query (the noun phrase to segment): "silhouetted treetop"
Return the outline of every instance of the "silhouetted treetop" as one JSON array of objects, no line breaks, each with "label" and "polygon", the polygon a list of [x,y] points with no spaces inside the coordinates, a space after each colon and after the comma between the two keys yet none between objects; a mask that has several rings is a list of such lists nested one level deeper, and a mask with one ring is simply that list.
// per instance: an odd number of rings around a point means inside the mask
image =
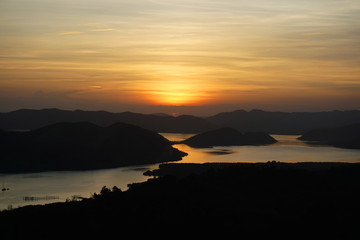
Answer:
[{"label": "silhouetted treetop", "polygon": [[355,163],[288,163],[271,162],[267,163],[219,163],[197,164],[164,164],[157,173],[160,177],[143,182],[130,185],[129,189],[123,192],[104,187],[91,198],[67,202],[17,208],[13,210],[0,212],[1,239],[25,239],[31,234],[44,238],[74,238],[85,239],[89,238],[110,239],[125,236],[130,234],[147,238],[152,235],[174,236],[184,238],[197,235],[203,238],[218,236],[222,239],[231,239],[235,236],[244,239],[359,239],[360,165]]}]

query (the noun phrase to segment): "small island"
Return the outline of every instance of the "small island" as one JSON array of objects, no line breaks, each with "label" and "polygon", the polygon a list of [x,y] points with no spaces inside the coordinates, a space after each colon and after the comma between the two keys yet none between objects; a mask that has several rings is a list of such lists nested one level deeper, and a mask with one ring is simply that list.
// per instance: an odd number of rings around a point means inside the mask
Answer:
[{"label": "small island", "polygon": [[360,123],[358,124],[354,124],[341,127],[331,128],[325,128],[312,130],[298,138],[300,140],[305,141],[311,144],[322,144],[327,145],[344,148],[355,149],[360,149]]},{"label": "small island", "polygon": [[181,160],[187,154],[171,146],[171,142],[157,133],[137,126],[123,123],[117,123],[107,127],[100,127],[88,122],[63,122],[40,128],[36,130],[25,132],[20,132],[0,131],[0,149],[1,153],[0,164],[0,173],[50,171],[73,170],[82,170],[112,168],[133,165],[157,163],[164,162]]},{"label": "small island", "polygon": [[218,129],[202,133],[189,138],[179,143],[183,143],[191,147],[200,148],[204,148],[216,146],[231,146],[252,145],[264,145],[276,143],[277,141],[272,137],[266,133],[260,132],[248,132],[244,133],[237,130],[229,127],[228,127]]}]

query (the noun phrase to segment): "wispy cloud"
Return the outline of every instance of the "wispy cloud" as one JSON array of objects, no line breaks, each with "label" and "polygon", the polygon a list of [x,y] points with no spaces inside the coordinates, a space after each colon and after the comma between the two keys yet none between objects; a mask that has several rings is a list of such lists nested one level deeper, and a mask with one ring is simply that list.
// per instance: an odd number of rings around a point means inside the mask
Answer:
[{"label": "wispy cloud", "polygon": [[75,31],[68,31],[59,33],[57,34],[61,36],[70,35],[82,34],[85,32]]},{"label": "wispy cloud", "polygon": [[[9,97],[30,95],[37,90],[44,89],[35,93],[33,102],[41,104],[66,104],[92,98],[94,103],[107,100],[116,106],[119,102],[150,105],[150,100],[158,99],[174,103],[183,99],[183,104],[194,100],[193,104],[207,100],[213,104],[227,103],[237,105],[248,103],[278,104],[281,97],[290,99],[281,104],[289,105],[292,99],[299,100],[301,92],[304,100],[321,96],[332,104],[337,99],[355,99],[352,104],[358,108],[360,96],[352,97],[359,88],[359,47],[360,31],[357,24],[360,16],[360,0],[307,0],[295,1],[273,0],[225,0],[194,0],[80,1],[75,7],[64,4],[64,0],[36,0],[43,7],[28,9],[28,0],[7,1],[6,7],[0,9],[0,18],[8,21],[0,21],[1,40],[0,45],[2,52],[0,58],[0,95]],[[4,87],[19,89],[10,94],[5,93]],[[70,89],[80,89],[81,92],[65,92]],[[41,96],[48,97],[47,101],[40,100]]]},{"label": "wispy cloud", "polygon": [[111,28],[103,28],[99,29],[93,29],[89,31],[96,32],[105,32],[112,31],[115,29]]},{"label": "wispy cloud", "polygon": [[88,86],[89,88],[94,89],[102,89],[102,86],[96,85],[91,85],[93,86]]},{"label": "wispy cloud", "polygon": [[305,36],[313,36],[324,35],[327,33],[321,32],[310,32],[306,33],[303,33],[300,35]]},{"label": "wispy cloud", "polygon": [[86,31],[67,31],[58,33],[56,34],[60,36],[73,35],[84,34],[88,32],[109,32],[114,30],[116,29],[110,28],[95,28],[97,29],[93,29]]}]

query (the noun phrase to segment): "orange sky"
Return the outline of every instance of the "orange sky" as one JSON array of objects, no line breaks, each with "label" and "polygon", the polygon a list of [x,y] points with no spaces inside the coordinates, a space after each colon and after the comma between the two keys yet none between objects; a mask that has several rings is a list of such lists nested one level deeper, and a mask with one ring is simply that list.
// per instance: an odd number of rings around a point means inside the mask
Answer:
[{"label": "orange sky", "polygon": [[262,0],[135,0],[131,1],[117,0],[51,0],[1,0],[0,5],[0,112],[23,108],[50,108],[147,112],[175,112],[205,115],[229,110],[258,108],[268,110],[301,111],[360,109],[360,2],[356,0],[276,0],[272,1]]}]

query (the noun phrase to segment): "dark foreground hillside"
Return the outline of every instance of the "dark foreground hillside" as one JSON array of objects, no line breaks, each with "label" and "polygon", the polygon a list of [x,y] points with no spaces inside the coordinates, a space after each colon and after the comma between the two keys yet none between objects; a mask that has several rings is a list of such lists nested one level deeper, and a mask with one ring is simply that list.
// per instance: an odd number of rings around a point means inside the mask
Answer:
[{"label": "dark foreground hillside", "polygon": [[179,160],[187,154],[172,147],[169,141],[155,132],[132,125],[123,123],[117,123],[107,127],[100,127],[91,123],[85,122],[80,122],[72,123],[71,122],[54,124],[28,132],[12,132],[0,131],[0,173],[17,172],[76,170],[111,168],[123,166],[164,162]]},{"label": "dark foreground hillside", "polygon": [[[125,192],[115,188],[111,190],[103,188],[100,195],[77,202],[60,203],[43,206],[25,207],[0,213],[1,234],[7,239],[17,237],[21,239],[31,235],[40,238],[77,238],[102,237],[112,236],[111,240],[124,237],[147,237],[166,238],[198,236],[203,238],[207,236],[221,236],[223,240],[231,236],[238,239],[359,239],[360,235],[358,229],[360,221],[360,164],[290,164],[268,163],[266,164],[173,164],[164,168],[162,174],[167,175],[144,183],[134,184]],[[168,175],[171,171],[183,174]]]}]

